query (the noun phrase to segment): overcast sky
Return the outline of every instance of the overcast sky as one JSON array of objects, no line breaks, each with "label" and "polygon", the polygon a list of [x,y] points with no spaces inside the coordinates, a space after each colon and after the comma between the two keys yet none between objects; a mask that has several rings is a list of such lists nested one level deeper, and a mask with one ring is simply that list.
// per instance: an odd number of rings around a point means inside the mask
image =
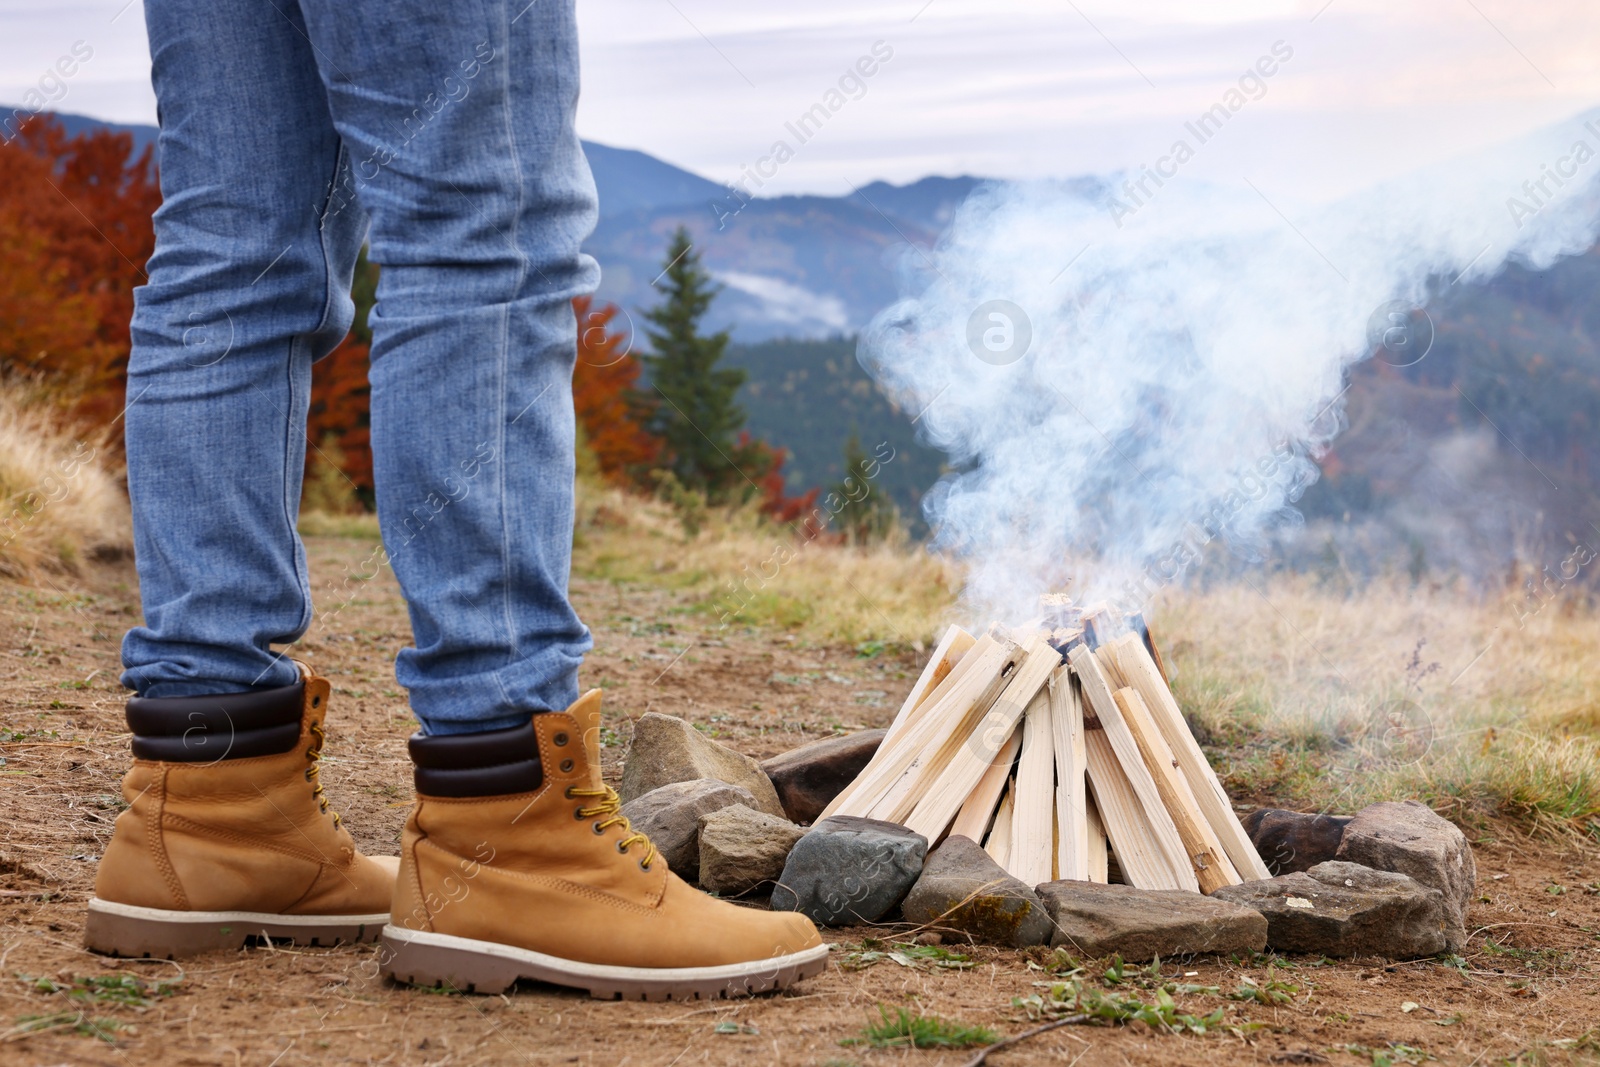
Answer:
[{"label": "overcast sky", "polygon": [[[796,150],[761,191],[839,194],[871,180],[909,181],[932,173],[1004,177],[1064,176],[1155,163],[1185,131],[1184,124],[1218,102],[1276,44],[1292,53],[1263,84],[1185,169],[1218,180],[1250,179],[1288,198],[1320,199],[1404,170],[1504,139],[1600,104],[1600,5],[1590,0],[1206,0],[1057,0],[1048,3],[1023,0],[810,0],[804,5],[755,5],[727,0],[579,0],[585,80],[579,130],[589,139],[642,150],[726,183],[784,139]],[[117,121],[154,122],[140,0],[0,0],[0,101],[15,103],[79,40],[94,49],[55,107]],[[847,95],[827,95],[874,45],[893,54]],[[836,105],[823,129],[802,145],[784,126],[817,103]]]}]

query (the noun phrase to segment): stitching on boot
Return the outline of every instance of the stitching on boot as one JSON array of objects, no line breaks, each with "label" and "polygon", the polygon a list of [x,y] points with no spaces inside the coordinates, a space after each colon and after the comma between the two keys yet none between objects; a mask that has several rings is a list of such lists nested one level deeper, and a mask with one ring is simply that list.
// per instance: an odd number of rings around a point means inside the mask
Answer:
[{"label": "stitching on boot", "polygon": [[175,902],[178,910],[190,910],[189,901],[167,853],[164,832],[167,770],[163,767],[160,771],[150,793],[154,802],[152,816],[146,820],[146,836],[153,860]]},{"label": "stitching on boot", "polygon": [[168,825],[196,835],[210,837],[269,851],[310,862],[337,868],[341,865],[333,859],[314,852],[308,852],[255,837],[201,824],[182,816],[168,816]]},{"label": "stitching on boot", "polygon": [[[427,908],[427,897],[422,885],[420,866],[416,855],[418,847],[426,841],[422,837],[412,846],[410,867],[413,885],[416,895],[416,904],[412,910],[413,915],[420,911],[422,920],[422,929],[427,932],[434,932],[433,914]],[[406,928],[412,928],[409,922],[405,922]]]},{"label": "stitching on boot", "polygon": [[323,868],[332,864],[321,864],[313,874],[305,890],[296,900],[279,910],[282,914],[295,914],[295,909],[309,897],[321,882],[323,873]]},{"label": "stitching on boot", "polygon": [[[638,904],[602,890],[555,876],[529,873],[501,867],[490,867],[499,875],[551,889],[567,894],[581,897],[641,915],[652,916],[659,914],[659,908]],[[434,852],[458,861],[463,860],[457,854],[423,840],[418,842],[418,848],[425,844]]]}]

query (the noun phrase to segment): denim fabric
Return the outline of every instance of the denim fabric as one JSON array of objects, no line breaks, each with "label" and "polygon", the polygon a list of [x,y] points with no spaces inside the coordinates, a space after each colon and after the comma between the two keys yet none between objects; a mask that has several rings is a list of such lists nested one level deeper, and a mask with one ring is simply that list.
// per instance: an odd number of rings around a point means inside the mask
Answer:
[{"label": "denim fabric", "polygon": [[[175,697],[291,684],[299,676],[284,650],[315,622],[303,547],[296,534],[312,363],[334,349],[353,320],[348,286],[363,239],[383,271],[372,317],[371,426],[379,520],[385,547],[372,566],[391,565],[409,605],[415,645],[400,651],[395,671],[426,731],[440,733],[506,728],[535,710],[565,708],[577,695],[577,667],[592,642],[566,597],[573,518],[575,325],[570,298],[595,289],[599,269],[579,248],[596,221],[595,189],[573,126],[579,76],[572,0],[364,5],[322,0],[149,0],[145,3],[160,121],[161,205],[147,283],[136,292],[126,418],[127,463],[145,622],[124,639],[124,684],[146,697]],[[341,607],[342,586],[317,606],[327,613]]]}]

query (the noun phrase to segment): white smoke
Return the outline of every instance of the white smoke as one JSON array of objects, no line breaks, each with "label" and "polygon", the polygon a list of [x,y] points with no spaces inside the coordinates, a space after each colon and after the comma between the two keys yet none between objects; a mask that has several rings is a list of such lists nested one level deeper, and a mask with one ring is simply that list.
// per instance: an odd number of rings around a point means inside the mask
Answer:
[{"label": "white smoke", "polygon": [[1131,205],[1120,182],[994,185],[974,193],[923,266],[928,288],[879,314],[862,338],[860,360],[957,468],[928,497],[926,508],[937,548],[964,557],[971,566],[964,600],[973,619],[1018,622],[1035,615],[1039,593],[1067,588],[1079,602],[1108,597],[1131,611],[1166,581],[1175,580],[1205,542],[1218,536],[1247,556],[1274,525],[1299,520],[1290,505],[1317,478],[1313,459],[1341,428],[1344,370],[1373,351],[1368,329],[1376,311],[1394,300],[1421,307],[1433,292],[1485,279],[1512,258],[1538,269],[1593,245],[1600,216],[1600,110],[1477,155],[1428,169],[1334,204],[1308,208],[1243,181],[1230,189],[1177,176],[1116,225],[1110,194]]}]

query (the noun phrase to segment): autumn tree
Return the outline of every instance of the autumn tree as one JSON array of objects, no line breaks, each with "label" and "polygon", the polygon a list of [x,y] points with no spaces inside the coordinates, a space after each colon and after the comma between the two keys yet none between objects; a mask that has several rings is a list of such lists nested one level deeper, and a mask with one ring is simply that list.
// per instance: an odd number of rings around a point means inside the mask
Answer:
[{"label": "autumn tree", "polygon": [[614,482],[643,484],[645,472],[655,463],[663,443],[645,427],[651,413],[649,405],[638,389],[641,363],[630,351],[631,337],[612,328],[620,309],[610,303],[594,309],[591,296],[575,297],[573,304],[578,323],[577,357],[573,378],[573,397],[576,416],[603,475]]},{"label": "autumn tree", "polygon": [[[152,215],[161,201],[151,149],[135,154],[130,134],[99,130],[68,137],[56,117],[41,114],[20,122],[14,137],[0,141],[0,284],[10,336],[0,343],[0,370],[39,374],[51,380],[84,420],[107,425],[122,408],[134,288],[145,280],[145,266],[154,246]],[[54,294],[56,310],[47,312],[48,294]]]}]

